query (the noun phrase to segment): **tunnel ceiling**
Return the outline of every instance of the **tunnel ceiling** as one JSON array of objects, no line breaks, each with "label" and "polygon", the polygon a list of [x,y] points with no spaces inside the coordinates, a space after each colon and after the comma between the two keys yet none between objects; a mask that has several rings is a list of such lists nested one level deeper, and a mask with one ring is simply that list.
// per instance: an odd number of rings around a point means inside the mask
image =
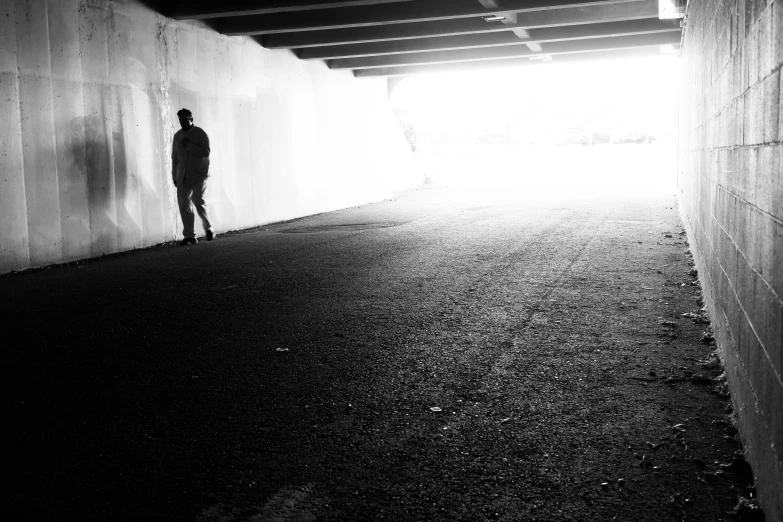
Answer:
[{"label": "tunnel ceiling", "polygon": [[396,76],[461,69],[538,63],[542,61],[563,62],[603,58],[660,55],[662,45],[679,46],[681,34],[680,19],[659,19],[659,0],[607,0],[578,2],[571,0],[193,0],[165,3],[170,7],[160,10],[168,17],[183,20],[202,20],[222,34],[250,36],[268,49],[288,49],[304,60],[322,60],[332,69],[349,69],[357,76]]}]

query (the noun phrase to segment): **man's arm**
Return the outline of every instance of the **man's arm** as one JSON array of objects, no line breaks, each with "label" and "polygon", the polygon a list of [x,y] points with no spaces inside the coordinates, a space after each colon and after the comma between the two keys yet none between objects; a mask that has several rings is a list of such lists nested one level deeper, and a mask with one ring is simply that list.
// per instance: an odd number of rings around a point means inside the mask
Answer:
[{"label": "man's arm", "polygon": [[176,139],[173,139],[172,144],[172,179],[176,188],[177,185],[176,176],[178,161],[176,151]]},{"label": "man's arm", "polygon": [[207,134],[202,130],[198,135],[194,136],[195,140],[192,140],[187,137],[183,140],[183,144],[188,152],[196,156],[204,158],[208,158],[210,154],[209,138]]}]

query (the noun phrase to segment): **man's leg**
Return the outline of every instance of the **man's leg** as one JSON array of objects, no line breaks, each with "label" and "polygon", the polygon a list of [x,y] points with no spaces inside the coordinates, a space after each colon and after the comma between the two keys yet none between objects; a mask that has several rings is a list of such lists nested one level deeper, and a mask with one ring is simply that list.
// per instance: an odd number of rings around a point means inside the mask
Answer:
[{"label": "man's leg", "polygon": [[195,238],[194,225],[194,214],[191,202],[191,196],[194,188],[183,180],[177,188],[177,195],[179,208],[183,226],[183,236],[187,239]]},{"label": "man's leg", "polygon": [[206,202],[204,199],[204,195],[207,187],[207,180],[206,180],[196,182],[192,188],[192,200],[198,214],[202,222],[204,230],[209,237],[212,227],[212,226],[208,216],[208,210]]}]

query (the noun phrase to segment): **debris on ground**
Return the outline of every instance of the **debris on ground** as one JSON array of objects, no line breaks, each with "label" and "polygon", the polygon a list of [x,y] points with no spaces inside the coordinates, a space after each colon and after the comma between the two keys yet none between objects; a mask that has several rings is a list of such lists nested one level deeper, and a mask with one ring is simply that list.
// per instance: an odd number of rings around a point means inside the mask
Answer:
[{"label": "debris on ground", "polygon": [[442,409],[439,407],[432,407],[429,409],[433,412],[442,412]]},{"label": "debris on ground", "polygon": [[280,347],[275,349],[277,350],[275,351],[280,352],[288,352],[289,350],[288,348],[284,348]]},{"label": "debris on ground", "polygon": [[711,344],[715,342],[715,340],[714,336],[711,332],[707,331],[702,332],[701,342],[704,344]]},{"label": "debris on ground", "polygon": [[708,370],[718,370],[722,368],[722,364],[720,359],[716,352],[710,354],[708,360],[700,361],[702,368]]},{"label": "debris on ground", "polygon": [[733,518],[739,522],[764,522],[765,518],[764,514],[755,498],[751,499],[740,497],[737,504],[729,513]]},{"label": "debris on ground", "polygon": [[692,383],[699,385],[708,385],[714,383],[713,379],[706,375],[702,374],[694,374],[690,379]]},{"label": "debris on ground", "polygon": [[700,310],[696,312],[688,312],[681,314],[681,316],[692,319],[694,324],[710,324],[710,321],[705,312]]}]

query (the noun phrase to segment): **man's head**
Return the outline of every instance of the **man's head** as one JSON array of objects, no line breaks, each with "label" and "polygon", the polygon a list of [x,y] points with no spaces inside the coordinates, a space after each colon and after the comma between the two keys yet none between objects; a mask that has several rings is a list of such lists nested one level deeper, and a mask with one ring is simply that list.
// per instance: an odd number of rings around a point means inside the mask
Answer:
[{"label": "man's head", "polygon": [[182,129],[186,130],[193,126],[193,117],[191,111],[187,109],[183,108],[183,109],[179,110],[177,114]]}]

